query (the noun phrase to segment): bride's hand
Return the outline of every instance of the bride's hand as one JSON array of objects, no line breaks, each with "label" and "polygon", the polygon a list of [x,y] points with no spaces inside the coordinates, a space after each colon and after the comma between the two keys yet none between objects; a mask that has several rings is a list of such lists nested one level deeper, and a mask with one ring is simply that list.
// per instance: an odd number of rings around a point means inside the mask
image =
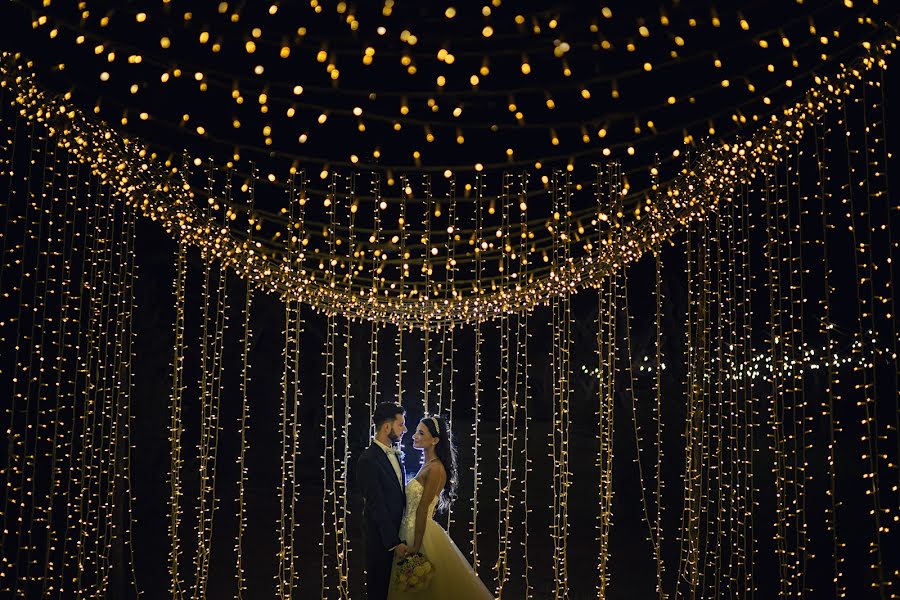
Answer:
[{"label": "bride's hand", "polygon": [[408,548],[408,554],[419,554],[420,552],[420,546],[414,545]]}]

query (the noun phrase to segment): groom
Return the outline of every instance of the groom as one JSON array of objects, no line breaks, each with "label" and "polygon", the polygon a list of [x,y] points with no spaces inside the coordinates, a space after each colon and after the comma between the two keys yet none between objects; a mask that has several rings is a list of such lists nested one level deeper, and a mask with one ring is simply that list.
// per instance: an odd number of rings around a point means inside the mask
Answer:
[{"label": "groom", "polygon": [[399,539],[398,534],[406,503],[405,492],[405,471],[396,445],[406,431],[404,410],[399,404],[383,403],[374,408],[373,419],[376,433],[371,445],[361,454],[357,464],[357,482],[364,499],[363,519],[367,561],[367,596],[369,600],[385,600],[388,593],[393,557],[402,558],[406,553],[406,545],[404,540]]}]

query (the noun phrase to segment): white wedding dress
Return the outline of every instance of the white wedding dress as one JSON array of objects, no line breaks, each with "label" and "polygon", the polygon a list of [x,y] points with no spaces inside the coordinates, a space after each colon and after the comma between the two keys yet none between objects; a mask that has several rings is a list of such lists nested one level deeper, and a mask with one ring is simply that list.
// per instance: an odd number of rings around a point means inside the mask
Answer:
[{"label": "white wedding dress", "polygon": [[[388,598],[394,600],[426,599],[431,600],[486,600],[494,598],[447,533],[433,518],[438,499],[436,497],[430,504],[420,551],[434,567],[434,575],[427,590],[416,592],[401,592],[395,588],[393,570]],[[423,485],[414,477],[407,484],[405,489],[406,497],[406,507],[400,528],[399,537],[409,545],[414,543],[416,512],[424,491]]]}]

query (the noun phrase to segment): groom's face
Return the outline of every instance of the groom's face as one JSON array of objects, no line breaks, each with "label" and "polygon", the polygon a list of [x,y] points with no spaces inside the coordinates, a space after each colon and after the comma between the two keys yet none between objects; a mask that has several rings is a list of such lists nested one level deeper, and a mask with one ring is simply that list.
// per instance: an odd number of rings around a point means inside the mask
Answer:
[{"label": "groom's face", "polygon": [[402,414],[397,414],[392,424],[388,434],[390,439],[393,443],[399,442],[405,432],[407,431],[405,425],[405,416]]}]

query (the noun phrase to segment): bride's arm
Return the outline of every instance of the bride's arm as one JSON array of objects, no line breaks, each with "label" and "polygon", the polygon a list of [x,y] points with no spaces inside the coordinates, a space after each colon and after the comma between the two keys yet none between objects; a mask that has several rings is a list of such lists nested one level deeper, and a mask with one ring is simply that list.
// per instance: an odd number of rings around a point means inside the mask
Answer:
[{"label": "bride's arm", "polygon": [[412,552],[419,552],[421,548],[423,538],[430,505],[442,488],[446,477],[443,465],[437,464],[427,472],[424,487],[423,494],[418,505],[416,513],[414,542],[410,550]]}]

